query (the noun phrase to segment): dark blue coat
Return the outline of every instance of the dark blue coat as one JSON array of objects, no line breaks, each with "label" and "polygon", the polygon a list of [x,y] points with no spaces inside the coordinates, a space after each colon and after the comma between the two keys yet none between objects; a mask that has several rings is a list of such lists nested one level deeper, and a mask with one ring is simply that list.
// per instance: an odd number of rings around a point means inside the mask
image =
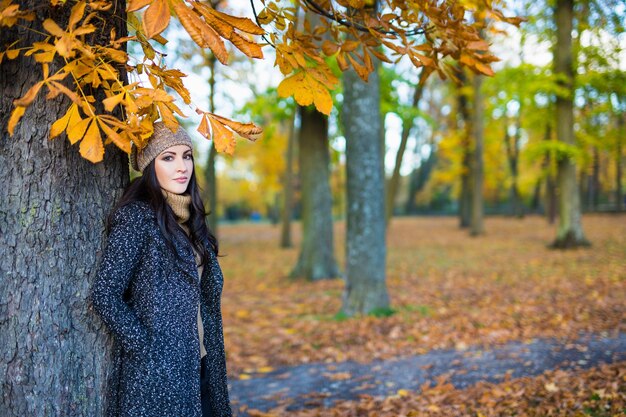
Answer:
[{"label": "dark blue coat", "polygon": [[191,246],[184,241],[182,228],[174,238],[175,247],[185,260],[181,263],[168,248],[156,221],[156,214],[146,202],[133,202],[119,209],[114,215],[111,230],[103,257],[90,296],[93,307],[115,337],[112,366],[107,389],[107,417],[131,416],[154,417],[201,417],[200,386],[200,350],[197,323],[197,310],[199,301],[204,329],[204,343],[207,353],[209,368],[211,403],[214,416],[232,416],[228,393],[220,301],[223,284],[223,276],[216,257],[211,250],[210,264],[205,266],[200,281]]}]

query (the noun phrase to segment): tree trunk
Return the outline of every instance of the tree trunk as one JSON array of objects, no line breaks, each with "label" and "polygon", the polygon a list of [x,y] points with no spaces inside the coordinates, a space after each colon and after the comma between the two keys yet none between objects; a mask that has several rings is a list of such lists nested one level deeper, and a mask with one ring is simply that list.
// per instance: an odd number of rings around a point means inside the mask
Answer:
[{"label": "tree trunk", "polygon": [[[45,100],[43,91],[27,110],[13,137],[7,135],[7,125],[12,101],[20,97],[42,77],[41,68],[32,58],[21,55],[15,60],[5,60],[0,66],[0,171],[3,182],[0,204],[0,317],[2,324],[0,342],[2,386],[0,413],[3,417],[44,416],[101,416],[105,413],[104,395],[112,341],[102,322],[91,312],[86,300],[101,254],[105,217],[129,180],[128,156],[112,145],[107,147],[103,163],[93,164],[79,156],[78,146],[72,146],[64,134],[52,141],[48,139],[49,126],[62,115],[70,104],[67,99]],[[94,43],[105,43],[114,24],[117,36],[126,36],[125,2],[119,0],[108,12],[98,12],[101,31],[94,35]],[[50,17],[65,27],[71,5],[52,7],[37,1],[22,1],[21,9],[36,9],[37,18],[28,27],[43,33],[41,22]],[[3,30],[3,44],[20,39],[19,47],[24,47],[42,39],[42,35],[18,26]],[[51,67],[51,74],[59,67],[57,60]]]},{"label": "tree trunk", "polygon": [[[545,170],[545,214],[549,224],[554,224],[556,219],[557,207],[558,203],[557,201],[556,182],[553,175],[552,163],[553,164],[551,153],[547,153],[542,162],[542,169]],[[552,136],[552,128],[550,123],[547,122],[544,137],[544,141],[550,141]]]},{"label": "tree trunk", "polygon": [[471,134],[472,130],[467,100],[467,95],[461,90],[466,81],[465,73],[461,67],[458,73],[461,85],[457,86],[458,115],[463,134],[462,143],[463,157],[462,161],[461,184],[461,191],[459,199],[459,227],[464,228],[469,227],[471,222],[471,206],[472,202],[470,173],[471,167],[471,162],[473,159],[471,143]]},{"label": "tree trunk", "polygon": [[471,185],[472,189],[471,202],[472,207],[471,212],[470,235],[475,236],[484,234],[484,226],[483,219],[484,215],[483,198],[483,117],[484,112],[481,91],[482,81],[482,77],[478,75],[474,75],[472,80],[473,94],[472,129],[474,141],[473,157],[471,161]]},{"label": "tree trunk", "polygon": [[[568,91],[568,96],[558,95],[556,101],[556,111],[557,119],[556,123],[557,139],[565,144],[574,145],[575,141],[573,128],[574,124],[573,110],[574,80],[572,41],[572,32],[574,12],[573,0],[557,0],[556,13],[557,42],[554,51],[554,73],[562,77],[561,86]],[[582,231],[580,197],[576,177],[576,170],[575,161],[569,157],[563,157],[558,162],[558,169],[557,178],[559,189],[559,221],[556,239],[551,245],[555,248],[566,248],[589,245]]]},{"label": "tree trunk", "polygon": [[[386,222],[388,225],[393,213],[394,203],[397,193],[400,176],[400,171],[409,136],[414,124],[414,119],[409,120],[403,120],[400,145],[396,155],[394,169],[391,177],[389,181],[386,196]],[[427,77],[430,72],[423,69],[421,70],[419,82],[414,91],[412,102],[412,107],[417,109],[422,96]]]},{"label": "tree trunk", "polygon": [[587,188],[586,192],[587,198],[587,208],[592,211],[597,211],[599,202],[600,182],[599,176],[600,172],[600,161],[599,150],[597,146],[593,146],[593,150],[592,173],[588,177]]},{"label": "tree trunk", "polygon": [[370,74],[368,83],[363,82],[352,69],[343,73],[344,96],[343,107],[343,127],[346,140],[347,200],[346,268],[346,286],[343,296],[343,305],[342,310],[346,315],[365,314],[376,309],[389,307],[389,299],[386,286],[386,256],[384,178],[382,171],[384,152],[379,138],[380,108],[380,81],[378,71],[379,63],[375,62],[375,71]]},{"label": "tree trunk", "polygon": [[626,132],[624,130],[626,115],[624,112],[618,119],[618,130],[616,152],[615,158],[616,166],[616,197],[617,202],[616,210],[621,213],[624,209],[624,195],[622,187],[622,179],[623,147],[623,136]]},{"label": "tree trunk", "polygon": [[208,204],[210,214],[208,217],[208,221],[209,227],[214,235],[218,237],[217,212],[217,180],[215,168],[215,161],[217,153],[213,145],[211,145],[208,156],[204,172],[206,187],[205,193]]},{"label": "tree trunk", "polygon": [[[205,170],[205,181],[206,185],[205,196],[208,201],[208,205],[210,213],[208,220],[209,227],[214,235],[218,238],[217,193],[217,180],[215,167],[217,152],[213,143],[212,143],[210,147]],[[215,70],[216,60],[215,55],[211,54],[208,58],[208,66],[210,71],[209,80],[208,80],[210,89],[209,102],[209,112],[215,112],[215,87],[216,83],[215,78]]]},{"label": "tree trunk", "polygon": [[294,111],[289,123],[288,141],[286,155],[286,167],[283,180],[284,188],[281,215],[281,237],[280,248],[290,248],[293,246],[291,232],[291,222],[293,210],[293,186],[294,170],[293,166],[295,135],[296,131],[295,127],[296,115],[296,108]]},{"label": "tree trunk", "polygon": [[336,277],[340,275],[334,254],[332,207],[332,197],[329,183],[330,175],[330,162],[328,136],[328,118],[310,107],[299,107],[301,124],[298,136],[299,140],[299,159],[302,201],[302,238],[300,256],[297,264],[291,274],[292,278],[303,277],[309,280],[317,280]]},{"label": "tree trunk", "polygon": [[[519,115],[516,124],[516,132],[511,138],[508,132],[508,125],[505,126],[505,136],[504,140],[507,153],[507,158],[512,179],[510,191],[510,215],[520,218],[524,217],[524,208],[519,191],[518,183],[519,181],[519,162],[520,146],[521,124]],[[538,206],[540,187],[540,182],[538,181],[533,194],[533,204],[535,210]]]}]

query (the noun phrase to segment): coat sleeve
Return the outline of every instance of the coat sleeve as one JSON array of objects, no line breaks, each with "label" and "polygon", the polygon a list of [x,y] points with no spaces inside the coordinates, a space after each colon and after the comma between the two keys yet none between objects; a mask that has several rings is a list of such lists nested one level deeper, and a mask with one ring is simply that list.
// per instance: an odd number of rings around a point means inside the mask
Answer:
[{"label": "coat sleeve", "polygon": [[148,224],[141,208],[136,206],[131,203],[119,209],[114,215],[103,257],[90,293],[90,299],[95,311],[106,325],[118,339],[125,350],[138,352],[148,344],[148,332],[135,313],[123,299],[124,293],[140,261],[147,235]]},{"label": "coat sleeve", "polygon": [[[208,313],[209,323],[205,324],[204,340],[207,353],[210,387],[210,396],[214,415],[221,417],[232,417],[232,412],[229,397],[227,382],[227,374],[221,308],[221,285],[210,285],[212,294],[209,297],[212,301],[208,308]],[[223,282],[221,270],[216,258],[212,255],[210,271],[213,276],[214,282]]]}]

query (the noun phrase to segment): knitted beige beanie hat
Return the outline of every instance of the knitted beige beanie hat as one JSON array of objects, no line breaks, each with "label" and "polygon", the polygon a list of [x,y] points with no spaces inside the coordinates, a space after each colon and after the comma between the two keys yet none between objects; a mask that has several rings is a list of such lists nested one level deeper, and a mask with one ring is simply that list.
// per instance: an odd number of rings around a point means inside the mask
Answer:
[{"label": "knitted beige beanie hat", "polygon": [[142,172],[150,162],[156,158],[160,153],[171,146],[180,145],[187,145],[193,149],[192,143],[191,139],[185,130],[180,126],[174,134],[163,122],[155,122],[153,134],[149,140],[147,145],[144,149],[140,150],[133,144],[131,148],[130,161],[133,169]]}]

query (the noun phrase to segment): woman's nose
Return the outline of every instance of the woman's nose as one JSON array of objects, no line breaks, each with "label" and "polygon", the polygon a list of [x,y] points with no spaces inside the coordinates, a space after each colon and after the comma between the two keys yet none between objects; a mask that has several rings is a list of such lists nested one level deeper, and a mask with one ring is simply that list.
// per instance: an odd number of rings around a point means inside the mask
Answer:
[{"label": "woman's nose", "polygon": [[186,170],[186,166],[185,162],[182,158],[178,160],[177,166],[177,170],[183,172],[187,171]]}]

